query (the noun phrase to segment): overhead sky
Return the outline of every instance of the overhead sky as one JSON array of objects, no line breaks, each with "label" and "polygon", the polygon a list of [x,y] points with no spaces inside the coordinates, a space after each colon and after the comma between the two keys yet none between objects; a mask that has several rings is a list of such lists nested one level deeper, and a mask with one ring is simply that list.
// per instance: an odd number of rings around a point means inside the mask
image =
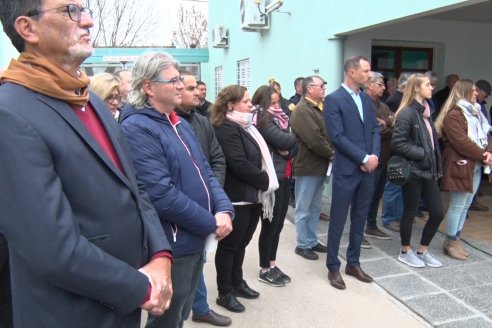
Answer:
[{"label": "overhead sky", "polygon": [[208,11],[208,2],[201,0],[164,0],[150,0],[152,1],[156,1],[159,8],[159,14],[162,18],[161,21],[161,25],[155,30],[160,32],[154,34],[150,36],[150,41],[153,43],[163,45],[170,45],[172,37],[172,31],[176,29],[177,25],[177,14],[179,6],[182,3],[185,8],[189,7],[194,6],[198,9],[202,10],[206,15]]}]

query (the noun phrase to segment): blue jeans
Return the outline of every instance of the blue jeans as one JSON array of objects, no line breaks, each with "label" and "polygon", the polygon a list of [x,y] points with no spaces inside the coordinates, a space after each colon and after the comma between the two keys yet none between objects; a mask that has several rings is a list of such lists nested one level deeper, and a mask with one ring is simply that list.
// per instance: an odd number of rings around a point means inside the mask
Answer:
[{"label": "blue jeans", "polygon": [[395,221],[400,221],[403,214],[403,203],[402,188],[399,186],[388,181],[387,180],[383,196],[382,220],[383,224],[388,224]]},{"label": "blue jeans", "polygon": [[471,193],[459,191],[450,191],[450,202],[448,210],[446,215],[447,217],[447,223],[446,232],[449,237],[456,237],[457,233],[461,231],[463,228],[466,217],[467,212],[469,207],[476,192],[480,184],[481,178],[481,165],[475,165],[474,173],[473,178],[473,192]]},{"label": "blue jeans", "polygon": [[157,316],[149,315],[145,328],[179,328],[183,327],[184,321],[187,320],[191,311],[193,300],[196,290],[198,284],[199,276],[203,269],[203,251],[193,254],[175,258],[171,270],[172,276],[173,294],[170,308],[161,316]]},{"label": "blue jeans", "polygon": [[208,314],[210,310],[207,300],[207,289],[205,284],[203,270],[199,275],[198,285],[197,288],[193,301],[192,310],[194,314],[200,316]]},{"label": "blue jeans", "polygon": [[319,216],[321,212],[321,203],[323,192],[324,184],[326,177],[322,175],[320,176],[296,176],[295,191],[295,199],[296,203],[295,212],[295,222],[297,237],[297,246],[300,248],[305,249],[313,247],[318,243],[316,234],[319,223]]}]

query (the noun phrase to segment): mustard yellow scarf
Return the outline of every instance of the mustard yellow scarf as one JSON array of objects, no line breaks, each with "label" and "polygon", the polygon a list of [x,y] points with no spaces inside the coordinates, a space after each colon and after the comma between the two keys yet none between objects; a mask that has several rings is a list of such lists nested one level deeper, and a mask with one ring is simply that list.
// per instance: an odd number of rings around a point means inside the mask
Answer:
[{"label": "mustard yellow scarf", "polygon": [[17,60],[13,59],[4,73],[1,78],[1,82],[10,82],[22,85],[29,89],[53,98],[61,100],[74,105],[85,106],[89,100],[89,95],[87,87],[90,81],[86,74],[82,72],[79,77],[75,77],[64,70],[45,59],[26,52],[22,52]]}]

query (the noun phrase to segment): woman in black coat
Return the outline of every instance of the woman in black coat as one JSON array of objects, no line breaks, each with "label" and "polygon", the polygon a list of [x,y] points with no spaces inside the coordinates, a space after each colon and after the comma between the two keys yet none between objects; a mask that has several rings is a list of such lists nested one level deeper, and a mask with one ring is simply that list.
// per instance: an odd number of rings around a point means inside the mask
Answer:
[{"label": "woman in black coat", "polygon": [[256,126],[268,145],[270,153],[272,157],[279,185],[279,187],[275,192],[275,203],[273,211],[273,216],[271,218],[263,217],[261,221],[262,226],[259,238],[259,252],[260,264],[259,281],[264,282],[274,287],[283,286],[291,281],[290,277],[281,271],[276,265],[276,258],[279,241],[279,237],[282,230],[289,203],[290,191],[290,184],[292,177],[292,165],[291,160],[297,151],[297,140],[295,135],[289,131],[289,117],[285,114],[280,106],[280,95],[276,89],[265,85],[258,88],[254,94],[251,102],[259,109],[256,122]]},{"label": "woman in black coat", "polygon": [[[411,179],[402,187],[404,208],[400,226],[401,250],[398,260],[412,267],[422,267],[426,266],[441,267],[442,263],[428,252],[428,246],[436,233],[441,222],[444,217],[444,213],[438,180],[442,175],[442,165],[437,136],[430,113],[430,108],[427,102],[432,96],[432,87],[428,78],[422,74],[413,74],[409,79],[400,106],[395,115],[395,127],[392,138],[391,149],[391,154],[402,156],[412,163],[411,170]],[[420,243],[416,255],[410,247],[410,242],[414,217],[417,212],[420,196],[429,210],[429,218],[424,227]]]},{"label": "woman in black coat", "polygon": [[257,226],[259,218],[262,213],[272,214],[274,203],[274,192],[278,187],[272,160],[269,154],[268,147],[258,131],[253,124],[253,106],[246,88],[238,85],[230,85],[221,90],[211,110],[211,121],[216,131],[216,136],[223,150],[226,160],[226,176],[224,189],[235,207],[235,216],[232,233],[218,243],[215,260],[217,275],[218,295],[217,304],[233,312],[242,312],[246,309],[235,297],[241,297],[252,299],[258,298],[260,294],[249,287],[243,277],[242,266],[245,254],[245,249],[252,238]]}]

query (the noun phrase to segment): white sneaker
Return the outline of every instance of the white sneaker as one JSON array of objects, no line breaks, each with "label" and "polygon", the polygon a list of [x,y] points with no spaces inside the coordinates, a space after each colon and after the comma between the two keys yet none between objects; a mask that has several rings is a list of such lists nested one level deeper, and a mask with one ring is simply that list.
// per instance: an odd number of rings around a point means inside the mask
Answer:
[{"label": "white sneaker", "polygon": [[412,267],[416,267],[418,268],[425,267],[425,264],[423,260],[418,257],[417,256],[410,248],[406,253],[402,253],[401,250],[398,259],[399,261],[404,263]]},{"label": "white sneaker", "polygon": [[426,265],[431,267],[438,268],[442,266],[442,263],[438,260],[432,255],[426,251],[425,252],[421,254],[417,254],[417,257],[422,260],[425,264]]}]

